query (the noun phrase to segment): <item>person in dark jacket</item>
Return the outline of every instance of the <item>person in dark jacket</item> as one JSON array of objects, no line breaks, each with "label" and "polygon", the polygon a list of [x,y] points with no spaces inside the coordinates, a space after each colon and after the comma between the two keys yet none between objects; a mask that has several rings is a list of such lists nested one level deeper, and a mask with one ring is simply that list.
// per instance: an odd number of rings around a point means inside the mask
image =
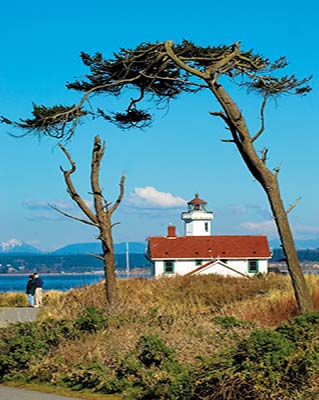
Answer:
[{"label": "person in dark jacket", "polygon": [[42,290],[43,282],[38,273],[34,273],[34,280],[33,280],[35,288],[34,299],[34,307],[42,307]]},{"label": "person in dark jacket", "polygon": [[26,287],[26,293],[28,297],[29,305],[31,307],[35,306],[34,305],[34,299],[35,289],[34,280],[34,276],[32,273],[29,277]]}]

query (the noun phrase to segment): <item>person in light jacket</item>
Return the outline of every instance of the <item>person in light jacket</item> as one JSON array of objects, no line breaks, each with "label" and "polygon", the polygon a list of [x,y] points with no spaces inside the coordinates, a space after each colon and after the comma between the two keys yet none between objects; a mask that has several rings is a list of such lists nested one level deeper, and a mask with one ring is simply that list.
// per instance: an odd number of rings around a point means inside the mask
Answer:
[{"label": "person in light jacket", "polygon": [[35,288],[34,299],[34,307],[42,307],[42,290],[43,282],[38,273],[34,273],[34,284]]}]

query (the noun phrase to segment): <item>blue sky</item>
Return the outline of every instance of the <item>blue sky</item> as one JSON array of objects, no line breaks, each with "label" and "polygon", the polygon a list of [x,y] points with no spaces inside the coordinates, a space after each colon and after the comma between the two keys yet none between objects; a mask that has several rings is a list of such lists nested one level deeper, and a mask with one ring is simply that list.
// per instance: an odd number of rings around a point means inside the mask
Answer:
[{"label": "blue sky", "polygon": [[[49,105],[76,101],[77,95],[65,89],[64,83],[86,73],[79,58],[80,51],[91,53],[99,50],[108,58],[121,47],[133,47],[144,41],[180,40],[186,38],[202,45],[230,44],[240,40],[244,49],[253,49],[273,59],[285,54],[290,62],[287,71],[302,77],[312,74],[313,91],[306,97],[284,97],[270,103],[266,113],[266,132],[256,146],[261,149],[265,144],[269,149],[269,166],[281,165],[280,182],[284,202],[288,206],[301,196],[301,201],[289,216],[296,239],[319,238],[318,187],[318,148],[319,142],[317,118],[319,106],[318,4],[314,1],[305,1],[298,7],[287,1],[260,3],[250,1],[219,3],[204,0],[195,6],[187,2],[117,2],[72,0],[49,2],[12,0],[3,4],[0,19],[1,56],[0,81],[1,114],[13,119],[30,116],[32,102]],[[165,234],[168,223],[176,224],[178,234],[184,234],[180,214],[185,209],[184,202],[193,198],[195,191],[208,202],[208,208],[216,214],[212,227],[213,234],[267,234],[270,239],[276,236],[267,201],[262,190],[250,175],[234,147],[219,140],[228,136],[221,123],[209,116],[208,111],[219,110],[209,93],[182,97],[171,104],[168,113],[158,113],[152,127],[144,131],[123,131],[101,122],[85,122],[67,146],[78,166],[75,182],[81,195],[89,201],[89,162],[94,134],[100,134],[107,144],[102,173],[102,185],[108,200],[116,199],[121,172],[125,170],[127,177],[125,200],[113,219],[122,223],[114,228],[115,241],[143,241],[147,236]],[[69,213],[77,213],[66,193],[59,166],[67,164],[54,140],[39,140],[33,137],[16,139],[8,135],[8,126],[0,125],[1,139],[0,154],[1,170],[0,243],[16,237],[43,250],[50,250],[70,243],[95,241],[96,232],[89,227],[62,217],[49,208],[48,204],[55,204]],[[236,96],[252,130],[257,129],[259,98],[237,91]]]}]

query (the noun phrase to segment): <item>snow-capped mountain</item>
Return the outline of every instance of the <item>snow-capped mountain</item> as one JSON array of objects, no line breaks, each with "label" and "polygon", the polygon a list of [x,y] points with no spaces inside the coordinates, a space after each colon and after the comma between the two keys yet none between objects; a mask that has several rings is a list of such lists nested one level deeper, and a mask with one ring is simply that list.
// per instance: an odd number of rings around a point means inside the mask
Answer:
[{"label": "snow-capped mountain", "polygon": [[38,249],[20,240],[13,238],[5,242],[1,242],[0,245],[0,253],[40,253],[42,252]]}]

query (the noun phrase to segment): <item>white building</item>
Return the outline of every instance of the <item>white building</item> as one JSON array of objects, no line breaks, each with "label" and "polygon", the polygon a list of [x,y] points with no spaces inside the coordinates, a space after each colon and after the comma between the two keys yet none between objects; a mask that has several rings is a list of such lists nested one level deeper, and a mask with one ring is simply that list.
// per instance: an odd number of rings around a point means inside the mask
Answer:
[{"label": "white building", "polygon": [[177,274],[184,275],[207,274],[213,273],[232,276],[244,276],[268,272],[268,261],[271,256],[271,254],[266,236],[211,236],[211,222],[213,218],[213,213],[206,210],[206,203],[195,194],[195,198],[188,203],[188,211],[181,214],[182,218],[185,222],[185,236],[176,236],[175,226],[168,226],[168,233],[166,237],[150,237],[148,240],[148,255],[153,264],[153,276],[170,275]]}]

